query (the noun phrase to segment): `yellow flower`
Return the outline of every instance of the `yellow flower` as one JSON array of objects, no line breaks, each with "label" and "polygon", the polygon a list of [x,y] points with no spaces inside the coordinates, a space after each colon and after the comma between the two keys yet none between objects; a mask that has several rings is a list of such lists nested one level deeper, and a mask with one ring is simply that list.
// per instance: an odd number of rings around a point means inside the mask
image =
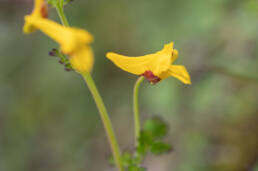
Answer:
[{"label": "yellow flower", "polygon": [[41,13],[41,8],[43,4],[45,4],[44,0],[35,0],[35,6],[33,11],[31,15],[25,16],[24,33],[28,34],[34,31],[39,30],[46,34],[46,35],[50,37],[58,43],[60,44],[61,51],[65,54],[69,55],[69,59],[72,66],[77,72],[81,73],[88,72],[92,69],[93,63],[93,53],[91,48],[89,45],[93,40],[93,36],[88,32],[82,29],[75,28],[71,27],[66,27],[59,24],[43,17]]},{"label": "yellow flower", "polygon": [[190,76],[187,71],[185,67],[181,65],[173,65],[172,63],[176,60],[178,55],[178,51],[175,49],[173,49],[173,42],[170,43],[165,45],[163,49],[153,54],[137,57],[130,57],[121,55],[111,52],[107,53],[106,57],[112,61],[112,62],[123,70],[129,72],[133,74],[145,76],[145,78],[149,80],[152,83],[156,83],[161,80],[171,76],[176,78],[186,84],[191,84],[191,81]]},{"label": "yellow flower", "polygon": [[[31,14],[29,15],[31,16],[39,18],[47,18],[48,14],[48,10],[47,5],[45,1],[46,0],[35,0],[34,3],[34,8]],[[30,33],[36,30],[36,29],[31,23],[27,22],[26,22],[23,28],[24,32],[26,33]]]},{"label": "yellow flower", "polygon": [[66,54],[68,54],[72,53],[78,49],[79,49],[87,44],[91,43],[93,41],[93,37],[91,34],[84,30],[76,28],[68,27],[63,26],[57,23],[47,19],[35,17],[33,16],[26,16],[25,19],[25,23],[29,23],[32,25],[36,28],[40,30],[48,36],[50,37],[58,43],[60,44],[62,52]]},{"label": "yellow flower", "polygon": [[92,69],[93,63],[93,52],[90,46],[85,46],[78,50],[71,55],[69,60],[73,68],[76,69],[77,72],[81,73],[88,72]]}]

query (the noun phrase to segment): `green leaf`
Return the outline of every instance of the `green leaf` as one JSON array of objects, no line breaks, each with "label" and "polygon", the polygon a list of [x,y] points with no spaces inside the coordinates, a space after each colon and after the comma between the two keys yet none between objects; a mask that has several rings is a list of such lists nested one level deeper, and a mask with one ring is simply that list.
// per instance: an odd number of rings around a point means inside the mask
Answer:
[{"label": "green leaf", "polygon": [[143,129],[140,134],[140,136],[138,140],[137,153],[143,156],[149,151],[150,151],[154,154],[161,154],[167,152],[169,152],[171,149],[171,145],[161,142],[161,139],[165,137],[166,136],[168,131],[168,127],[166,123],[161,119],[157,117],[154,118],[149,120],[147,120],[144,124]]},{"label": "green leaf", "polygon": [[134,162],[133,163],[133,158],[131,154],[132,153],[126,152],[125,151],[122,155],[122,159],[123,165],[127,167],[128,166],[133,164]]},{"label": "green leaf", "polygon": [[170,144],[168,144],[161,142],[154,142],[151,146],[151,147],[150,151],[154,154],[157,155],[169,152],[173,149],[172,148]]},{"label": "green leaf", "polygon": [[131,153],[126,152],[122,154],[122,159],[124,167],[127,168],[127,171],[146,171],[146,169],[140,166],[145,157],[148,152],[150,152],[156,155],[165,153],[171,151],[171,145],[165,143],[161,141],[167,134],[168,130],[168,127],[166,123],[159,118],[156,117],[154,118],[146,121],[140,133],[140,135],[138,139],[138,144],[136,148],[136,152],[132,155]]},{"label": "green leaf", "polygon": [[115,161],[113,157],[114,156],[110,156],[108,159],[108,163],[112,166],[116,165],[115,164]]},{"label": "green leaf", "polygon": [[168,127],[166,123],[161,119],[157,117],[154,118],[149,120],[147,120],[144,124],[143,129],[144,131],[149,132],[149,135],[150,133],[152,137],[156,139],[157,138],[161,138],[167,135],[168,129]]},{"label": "green leaf", "polygon": [[145,131],[141,131],[140,134],[140,136],[138,140],[138,144],[137,149],[136,148],[138,154],[143,154],[147,152],[147,150],[152,143],[153,142],[153,138],[151,134],[150,133]]}]

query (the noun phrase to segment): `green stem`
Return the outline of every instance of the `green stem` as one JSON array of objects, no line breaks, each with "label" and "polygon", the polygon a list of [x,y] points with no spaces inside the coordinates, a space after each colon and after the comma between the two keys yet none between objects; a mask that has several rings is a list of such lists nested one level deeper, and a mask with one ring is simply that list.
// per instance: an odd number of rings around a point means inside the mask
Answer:
[{"label": "green stem", "polygon": [[144,79],[144,77],[142,76],[138,78],[134,86],[133,98],[134,112],[134,118],[135,134],[135,145],[136,147],[138,143],[138,139],[140,135],[140,129],[141,129],[140,125],[139,108],[138,100],[139,88],[140,85]]},{"label": "green stem", "polygon": [[108,137],[109,142],[111,146],[112,151],[115,161],[116,165],[120,171],[123,171],[122,161],[121,160],[120,151],[113,129],[112,125],[107,112],[105,106],[99,93],[95,85],[94,81],[91,76],[90,73],[89,73],[82,74],[83,77],[90,90],[91,93],[95,101],[101,117],[103,123]]},{"label": "green stem", "polygon": [[55,7],[59,16],[60,19],[63,25],[68,27],[69,25],[68,21],[65,15],[63,5],[63,1],[61,1],[55,5]]},{"label": "green stem", "polygon": [[[83,73],[85,74],[81,74],[84,79],[86,84],[87,84],[92,95],[94,99],[98,109],[108,138],[111,148],[113,156],[115,161],[116,167],[117,167],[119,171],[124,171],[120,151],[114,131],[110,120],[106,109],[103,101],[94,82],[94,81],[91,76],[90,73]],[[56,5],[56,9],[63,25],[65,26],[69,26],[69,24],[67,19],[64,13],[63,6],[63,2],[62,0]]]}]

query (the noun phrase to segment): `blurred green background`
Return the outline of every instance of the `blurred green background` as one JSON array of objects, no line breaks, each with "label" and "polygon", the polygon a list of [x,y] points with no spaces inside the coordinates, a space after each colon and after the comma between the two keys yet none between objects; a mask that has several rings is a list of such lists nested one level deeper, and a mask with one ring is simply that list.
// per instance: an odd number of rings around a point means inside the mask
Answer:
[{"label": "blurred green background", "polygon": [[[64,8],[71,25],[89,30],[96,37],[93,46],[95,53],[95,65],[92,74],[103,97],[111,117],[120,145],[123,150],[133,149],[133,132],[132,95],[133,85],[137,77],[121,70],[105,58],[105,52],[112,51],[131,56],[137,56],[154,52],[161,49],[164,43],[175,41],[175,48],[179,50],[179,57],[176,63],[185,65],[190,73],[193,85],[187,86],[172,77],[154,85],[149,85],[146,80],[140,91],[140,102],[141,120],[145,120],[158,115],[168,122],[170,126],[169,136],[166,140],[174,146],[174,152],[158,157],[149,155],[143,164],[151,171],[258,171],[258,86],[257,82],[258,64],[258,0],[252,0],[92,0],[75,0]],[[0,171],[109,171],[116,170],[108,164],[108,158],[111,153],[98,112],[86,86],[80,76],[74,72],[65,72],[63,66],[58,63],[58,59],[48,56],[48,51],[59,46],[39,31],[28,36],[22,33],[23,17],[32,11],[32,0],[0,0]],[[49,14],[51,19],[59,21],[55,9],[49,8]]]}]

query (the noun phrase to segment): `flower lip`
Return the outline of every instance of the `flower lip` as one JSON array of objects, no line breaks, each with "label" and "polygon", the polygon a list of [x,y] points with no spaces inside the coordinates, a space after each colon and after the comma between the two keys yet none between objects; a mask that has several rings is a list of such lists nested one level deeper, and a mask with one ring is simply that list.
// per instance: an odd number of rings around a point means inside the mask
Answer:
[{"label": "flower lip", "polygon": [[150,70],[146,71],[142,74],[140,75],[143,76],[149,81],[149,82],[154,84],[158,83],[161,79],[157,76],[152,73],[152,71],[148,71]]}]

